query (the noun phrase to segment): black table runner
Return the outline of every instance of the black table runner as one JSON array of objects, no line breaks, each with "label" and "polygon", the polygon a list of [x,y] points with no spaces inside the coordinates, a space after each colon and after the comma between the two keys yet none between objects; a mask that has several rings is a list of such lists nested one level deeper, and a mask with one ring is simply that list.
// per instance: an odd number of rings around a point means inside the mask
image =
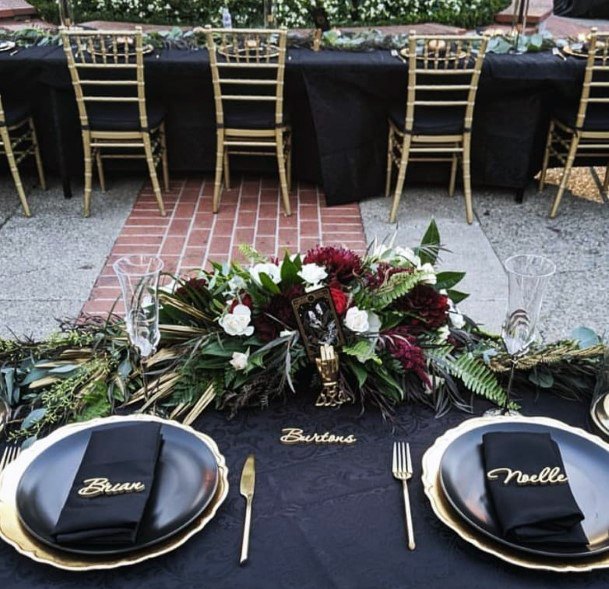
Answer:
[{"label": "black table runner", "polygon": [[[314,395],[299,397],[266,410],[245,411],[229,422],[225,415],[212,412],[199,418],[196,427],[214,437],[227,460],[231,490],[219,513],[203,531],[173,553],[151,561],[112,571],[68,573],[28,560],[6,544],[0,542],[0,586],[4,589],[62,588],[67,589],[119,588],[124,589],[232,589],[238,588],[283,589],[391,589],[417,587],[485,589],[489,586],[561,589],[565,587],[605,587],[609,581],[609,571],[580,574],[560,574],[520,569],[479,551],[462,540],[434,516],[421,484],[421,456],[437,437],[469,416],[455,412],[437,420],[427,408],[406,405],[398,411],[394,426],[384,422],[373,408],[360,415],[360,408],[351,406],[338,410],[314,408]],[[391,453],[393,440],[408,440],[411,444],[414,472],[410,485],[417,550],[407,551],[401,486],[391,475]],[[249,560],[245,568],[238,565],[245,502],[239,494],[239,477],[244,460],[250,452],[255,452],[257,471]],[[524,414],[558,417],[573,425],[586,427],[586,406],[544,395],[536,402],[526,400]],[[282,428],[297,427],[308,433],[354,434],[359,440],[350,446],[326,445],[285,446],[279,443]]]},{"label": "black table runner", "polygon": [[[386,109],[388,103],[405,100],[407,67],[387,51],[353,52],[323,51],[316,53],[306,49],[290,49],[286,70],[286,106],[291,112],[294,131],[294,176],[323,186],[329,204],[337,204],[380,195],[384,189],[387,132]],[[523,189],[540,168],[550,112],[554,103],[579,97],[585,62],[574,58],[564,61],[547,52],[518,56],[489,54],[485,60],[476,108],[472,141],[472,176],[475,184]],[[167,129],[170,168],[177,172],[214,170],[215,124],[211,78],[206,50],[171,50],[156,52],[145,59],[148,95],[162,100],[168,107]],[[45,163],[50,170],[57,169],[58,146],[53,114],[61,127],[61,142],[68,172],[79,177],[82,173],[81,137],[76,108],[63,51],[61,47],[36,47],[20,50],[15,56],[0,52],[0,91],[34,98],[36,119]],[[409,167],[410,180],[448,181],[449,165]],[[243,161],[245,169],[258,169],[263,160]],[[53,111],[49,93],[55,91],[55,107],[59,113]],[[274,173],[276,163],[270,158],[267,169]]]}]

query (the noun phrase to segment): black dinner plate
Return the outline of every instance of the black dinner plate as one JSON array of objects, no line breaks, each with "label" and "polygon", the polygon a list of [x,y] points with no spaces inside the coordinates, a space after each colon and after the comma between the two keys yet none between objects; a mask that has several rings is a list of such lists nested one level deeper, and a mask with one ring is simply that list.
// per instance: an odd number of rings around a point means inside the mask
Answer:
[{"label": "black dinner plate", "polygon": [[202,440],[186,430],[167,424],[162,424],[161,433],[163,440],[151,495],[134,545],[119,548],[115,546],[76,547],[57,544],[53,539],[52,531],[57,521],[87,446],[91,431],[114,427],[117,421],[81,430],[54,443],[33,460],[24,473],[18,485],[16,500],[19,518],[29,533],[45,544],[62,551],[86,555],[114,555],[142,549],[162,541],[184,529],[200,515],[213,497],[217,487],[219,475],[217,461],[210,448]]},{"label": "black dinner plate", "polygon": [[[609,504],[606,499],[609,486],[609,452],[600,446],[577,434],[554,427],[538,424],[506,421],[485,425],[464,433],[450,444],[443,454],[440,466],[441,485],[446,498],[460,517],[472,526],[494,540],[517,550],[537,555],[564,558],[579,558],[592,556],[609,550]],[[486,491],[482,447],[482,437],[486,432],[548,432],[559,446],[571,489],[576,500],[585,517],[582,524],[589,541],[588,548],[523,545],[505,539],[496,520],[491,500]]]}]

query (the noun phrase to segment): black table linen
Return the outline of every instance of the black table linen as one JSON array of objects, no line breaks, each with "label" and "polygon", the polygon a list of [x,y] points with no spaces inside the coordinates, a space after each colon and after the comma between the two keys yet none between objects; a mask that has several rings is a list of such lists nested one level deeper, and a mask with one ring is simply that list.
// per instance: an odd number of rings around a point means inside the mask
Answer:
[{"label": "black table linen", "polygon": [[520,543],[542,546],[586,546],[588,542],[580,523],[584,517],[571,491],[559,447],[548,433],[506,432],[491,432],[483,435],[483,452],[486,475],[486,484],[496,516],[506,539]]},{"label": "black table linen", "polygon": [[[136,543],[138,529],[144,515],[153,484],[155,471],[162,441],[159,423],[137,423],[106,428],[92,432],[81,463],[55,528],[54,533],[57,543],[67,545],[111,545],[124,546]],[[121,488],[115,485],[126,485]]]}]

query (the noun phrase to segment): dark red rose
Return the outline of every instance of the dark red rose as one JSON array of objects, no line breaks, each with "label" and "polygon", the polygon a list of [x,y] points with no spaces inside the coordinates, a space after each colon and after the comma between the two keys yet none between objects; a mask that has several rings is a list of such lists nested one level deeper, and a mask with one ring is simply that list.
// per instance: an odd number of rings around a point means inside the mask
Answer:
[{"label": "dark red rose", "polygon": [[330,291],[331,295],[334,305],[336,311],[339,316],[342,316],[346,312],[348,304],[348,299],[346,294],[336,285],[330,285]]},{"label": "dark red rose", "polygon": [[290,287],[280,294],[273,295],[266,306],[260,310],[259,314],[252,320],[254,327],[259,338],[264,341],[269,341],[278,337],[280,332],[285,329],[297,329],[297,323],[293,312],[291,300],[305,293],[302,285],[295,285]]},{"label": "dark red rose", "polygon": [[431,386],[431,384],[426,369],[426,361],[423,351],[417,344],[416,337],[410,334],[404,325],[382,333],[382,339],[388,352],[400,362],[405,371],[413,371],[425,385]]},{"label": "dark red rose", "polygon": [[193,303],[198,302],[195,295],[196,291],[202,291],[206,289],[208,285],[206,278],[201,277],[197,278],[191,278],[179,286],[174,292],[175,296],[188,303]]},{"label": "dark red rose", "polygon": [[412,289],[408,294],[395,301],[393,305],[395,309],[408,315],[404,322],[409,328],[409,332],[414,335],[418,335],[426,331],[432,331],[437,329],[446,324],[448,319],[449,304],[447,296],[439,294],[434,288],[428,285],[420,284]]},{"label": "dark red rose", "polygon": [[304,264],[314,263],[324,267],[328,275],[330,281],[336,280],[342,284],[346,284],[361,273],[362,261],[359,255],[352,251],[341,247],[338,248],[329,246],[318,246],[308,251],[303,260]]}]

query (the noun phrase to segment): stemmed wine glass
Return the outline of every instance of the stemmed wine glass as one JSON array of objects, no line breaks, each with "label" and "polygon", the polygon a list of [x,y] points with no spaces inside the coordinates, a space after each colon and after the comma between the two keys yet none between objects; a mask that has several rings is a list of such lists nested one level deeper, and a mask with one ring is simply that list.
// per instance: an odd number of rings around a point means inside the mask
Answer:
[{"label": "stemmed wine glass", "polygon": [[556,266],[551,260],[539,255],[526,254],[512,256],[505,261],[504,266],[508,276],[508,301],[506,315],[502,328],[502,338],[507,352],[511,360],[511,367],[507,390],[505,407],[500,409],[492,409],[484,413],[488,416],[507,415],[518,415],[518,412],[509,409],[510,398],[515,369],[518,359],[526,354],[535,337],[543,298],[548,281],[555,272]]},{"label": "stemmed wine glass", "polygon": [[164,264],[160,257],[136,254],[122,257],[114,263],[113,267],[118,277],[125,306],[125,321],[127,334],[132,345],[139,350],[141,358],[146,358],[154,353],[160,339],[159,322],[159,308],[157,291],[160,274]]}]

